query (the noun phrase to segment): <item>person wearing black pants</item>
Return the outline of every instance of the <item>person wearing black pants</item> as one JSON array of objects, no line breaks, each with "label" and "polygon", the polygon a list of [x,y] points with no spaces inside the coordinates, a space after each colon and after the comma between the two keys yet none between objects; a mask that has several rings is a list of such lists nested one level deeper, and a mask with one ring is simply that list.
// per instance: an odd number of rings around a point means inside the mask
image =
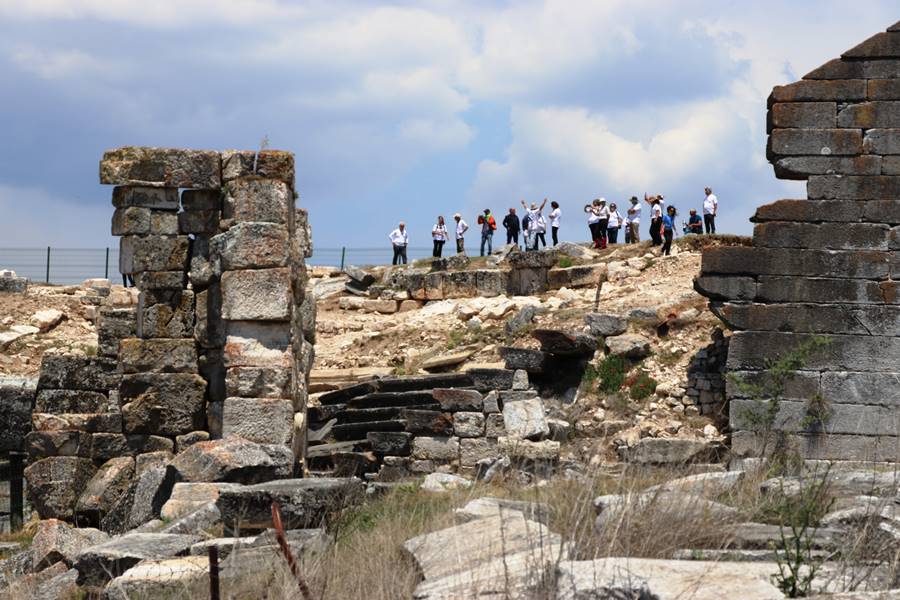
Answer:
[{"label": "person wearing black pants", "polygon": [[520,222],[516,213],[516,208],[510,208],[508,213],[503,219],[502,224],[506,230],[507,238],[507,244],[516,244],[518,247],[518,242],[520,227]]},{"label": "person wearing black pants", "polygon": [[707,187],[704,190],[706,194],[703,205],[703,217],[706,234],[716,234],[715,220],[717,213],[717,208],[718,204],[716,195],[712,193],[711,188]]},{"label": "person wearing black pants", "polygon": [[666,214],[662,219],[662,223],[663,233],[665,241],[663,245],[661,254],[666,256],[670,255],[671,247],[674,235],[675,219],[677,212],[676,208],[670,205],[667,209]]},{"label": "person wearing black pants", "polygon": [[397,229],[391,232],[389,237],[392,243],[393,249],[393,256],[392,265],[407,264],[407,257],[408,235],[404,222],[400,222]]},{"label": "person wearing black pants", "polygon": [[556,201],[551,201],[551,207],[552,209],[549,215],[550,220],[552,240],[553,246],[558,245],[558,232],[561,220],[561,213],[559,205]]},{"label": "person wearing black pants", "polygon": [[651,212],[650,233],[653,246],[658,246],[663,243],[662,236],[662,222],[663,218],[662,207],[662,196],[656,196],[650,197],[645,194],[645,200],[651,205]]},{"label": "person wearing black pants", "polygon": [[433,258],[439,258],[442,256],[442,249],[448,237],[448,233],[443,216],[438,216],[437,221],[432,231],[433,239]]}]

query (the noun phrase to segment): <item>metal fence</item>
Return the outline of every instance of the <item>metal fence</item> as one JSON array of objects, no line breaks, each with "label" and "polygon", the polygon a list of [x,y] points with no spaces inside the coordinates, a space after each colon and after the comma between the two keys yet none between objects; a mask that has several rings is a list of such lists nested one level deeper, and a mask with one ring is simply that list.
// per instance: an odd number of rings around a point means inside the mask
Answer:
[{"label": "metal fence", "polygon": [[[20,276],[29,277],[32,281],[56,284],[75,284],[90,278],[119,278],[118,264],[119,248],[66,248],[46,247],[42,248],[0,248],[0,269],[11,269]],[[307,265],[330,266],[342,268],[347,265],[386,265],[392,262],[392,250],[390,246],[375,248],[315,248],[313,257],[307,260]],[[432,247],[409,247],[407,254],[409,261],[432,256]],[[456,250],[445,245],[444,256],[451,254]]]}]

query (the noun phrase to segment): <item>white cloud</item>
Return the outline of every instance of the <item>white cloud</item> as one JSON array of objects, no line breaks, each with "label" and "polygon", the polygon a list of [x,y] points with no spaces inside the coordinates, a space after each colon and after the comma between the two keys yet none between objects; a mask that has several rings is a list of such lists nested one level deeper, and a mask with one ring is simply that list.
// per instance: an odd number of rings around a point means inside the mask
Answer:
[{"label": "white cloud", "polygon": [[125,73],[126,68],[121,62],[107,58],[99,58],[86,52],[76,49],[63,50],[41,49],[31,46],[23,46],[12,51],[11,59],[14,64],[25,71],[32,73],[45,80],[58,80],[85,77],[91,78],[106,79],[113,77],[119,77]]}]

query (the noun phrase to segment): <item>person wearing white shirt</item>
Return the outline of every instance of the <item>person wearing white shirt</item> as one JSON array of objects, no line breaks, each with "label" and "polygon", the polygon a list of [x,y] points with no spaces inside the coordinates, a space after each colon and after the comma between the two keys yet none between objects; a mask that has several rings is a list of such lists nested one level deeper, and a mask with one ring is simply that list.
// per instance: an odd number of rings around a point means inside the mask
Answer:
[{"label": "person wearing white shirt", "polygon": [[600,236],[600,249],[605,249],[607,246],[607,234],[610,212],[608,207],[604,198],[600,198],[600,203],[597,208],[598,210],[599,221],[597,227],[598,232]]},{"label": "person wearing white shirt", "polygon": [[661,246],[663,243],[662,229],[663,201],[664,197],[662,195],[650,196],[645,193],[645,201],[651,206],[651,212],[650,233],[653,246]]},{"label": "person wearing white shirt", "polygon": [[609,215],[607,229],[607,237],[609,245],[617,243],[617,237],[623,221],[622,215],[618,211],[615,203],[611,203],[609,207]]},{"label": "person wearing white shirt", "polygon": [[546,229],[546,222],[541,212],[547,203],[547,199],[545,197],[540,206],[533,202],[531,204],[529,208],[522,199],[521,203],[526,212],[528,220],[528,228],[526,234],[526,250],[537,250],[538,246],[539,238]]},{"label": "person wearing white shirt", "polygon": [[717,198],[712,192],[711,188],[707,187],[704,189],[706,196],[703,205],[703,215],[705,230],[707,234],[716,234],[715,222],[715,218],[717,214],[717,209],[718,203]]},{"label": "person wearing white shirt", "polygon": [[631,205],[627,210],[626,223],[628,227],[628,243],[640,243],[640,238],[639,227],[642,208],[637,197],[633,195],[630,200]]},{"label": "person wearing white shirt", "polygon": [[464,235],[469,227],[465,221],[462,218],[460,213],[456,213],[453,218],[456,222],[456,241],[457,253],[460,254],[464,253]]},{"label": "person wearing white shirt", "polygon": [[389,235],[393,248],[393,258],[392,265],[403,264],[407,264],[408,233],[404,222],[400,222],[397,229],[393,230]]},{"label": "person wearing white shirt", "polygon": [[560,226],[561,216],[559,205],[556,201],[552,201],[551,206],[552,210],[549,215],[551,228],[553,246],[558,245],[558,231]]},{"label": "person wearing white shirt", "polygon": [[442,249],[448,238],[448,231],[445,225],[444,216],[438,216],[437,221],[432,230],[433,242],[433,257],[438,258],[442,257]]},{"label": "person wearing white shirt", "polygon": [[584,212],[588,214],[588,223],[594,248],[597,249],[600,247],[600,232],[599,228],[601,217],[600,207],[601,203],[605,203],[605,199],[596,199],[592,201],[592,203],[584,206]]}]

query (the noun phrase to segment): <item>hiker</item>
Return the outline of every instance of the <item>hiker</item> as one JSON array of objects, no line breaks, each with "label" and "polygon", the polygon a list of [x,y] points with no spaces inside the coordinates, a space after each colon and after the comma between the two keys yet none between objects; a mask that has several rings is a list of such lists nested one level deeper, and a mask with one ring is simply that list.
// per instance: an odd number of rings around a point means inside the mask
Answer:
[{"label": "hiker", "polygon": [[697,213],[696,209],[691,209],[689,212],[690,216],[687,224],[686,233],[695,234],[703,234],[703,224],[700,217]]},{"label": "hiker", "polygon": [[393,256],[392,265],[403,264],[407,264],[407,257],[408,235],[404,222],[401,221],[398,225],[398,228],[392,231],[389,236],[393,247]]},{"label": "hiker", "polygon": [[502,225],[505,227],[507,236],[507,244],[515,243],[518,248],[518,240],[520,228],[520,223],[515,208],[510,208],[508,214],[503,218]]},{"label": "hiker", "polygon": [[631,206],[626,211],[626,215],[627,232],[626,230],[627,243],[639,243],[640,241],[639,227],[642,208],[637,197],[633,195],[630,199]]},{"label": "hiker", "polygon": [[600,247],[600,236],[599,225],[601,217],[599,208],[601,203],[606,201],[603,199],[594,199],[591,204],[585,205],[584,212],[588,214],[588,223],[594,248],[596,249]]},{"label": "hiker", "polygon": [[432,230],[433,244],[433,257],[438,258],[442,257],[442,249],[448,237],[448,231],[445,225],[445,221],[443,216],[438,216],[437,221]]},{"label": "hiker", "polygon": [[480,214],[476,222],[482,226],[481,237],[480,256],[485,256],[485,244],[487,244],[487,253],[489,256],[492,252],[492,242],[493,234],[497,227],[496,222],[489,209],[485,209],[483,217]]},{"label": "hiker", "polygon": [[716,234],[715,222],[715,218],[717,214],[717,209],[718,203],[717,198],[712,192],[711,188],[707,187],[704,189],[706,196],[703,205],[703,218],[706,234]]},{"label": "hiker", "polygon": [[666,256],[670,255],[671,247],[674,234],[675,218],[677,214],[677,209],[673,206],[667,206],[666,213],[662,218],[662,224],[665,241],[663,245],[661,254]]},{"label": "hiker", "polygon": [[537,230],[535,234],[536,237],[535,242],[535,249],[539,249],[538,248],[541,243],[545,248],[547,245],[545,235],[547,227],[547,223],[545,218],[543,214],[539,214],[537,222]]},{"label": "hiker", "polygon": [[456,222],[456,249],[458,254],[464,253],[464,234],[469,228],[466,222],[462,218],[460,213],[456,213],[453,218]]},{"label": "hiker", "polygon": [[651,212],[650,233],[652,240],[652,245],[657,246],[662,244],[662,220],[663,212],[662,208],[663,200],[663,195],[649,196],[645,193],[645,200],[651,207]]},{"label": "hiker", "polygon": [[529,227],[530,222],[530,218],[526,210],[526,212],[522,219],[521,223],[523,234],[523,246],[526,251],[530,250],[532,245],[532,239],[533,237],[532,232]]},{"label": "hiker", "polygon": [[617,237],[623,221],[622,215],[618,212],[616,203],[611,203],[609,207],[609,215],[607,227],[607,238],[609,244],[617,244]]},{"label": "hiker", "polygon": [[558,232],[560,225],[560,221],[561,213],[559,205],[556,201],[552,201],[551,206],[552,210],[549,215],[551,228],[552,240],[553,246],[558,246]]},{"label": "hiker", "polygon": [[[544,217],[541,213],[547,202],[545,197],[540,206],[533,201],[528,209],[523,199],[521,203],[525,209],[528,220],[527,238],[531,238],[533,245],[529,248],[526,241],[526,249],[537,250],[538,244],[538,239],[537,235]],[[546,221],[543,226],[546,230]]]}]

